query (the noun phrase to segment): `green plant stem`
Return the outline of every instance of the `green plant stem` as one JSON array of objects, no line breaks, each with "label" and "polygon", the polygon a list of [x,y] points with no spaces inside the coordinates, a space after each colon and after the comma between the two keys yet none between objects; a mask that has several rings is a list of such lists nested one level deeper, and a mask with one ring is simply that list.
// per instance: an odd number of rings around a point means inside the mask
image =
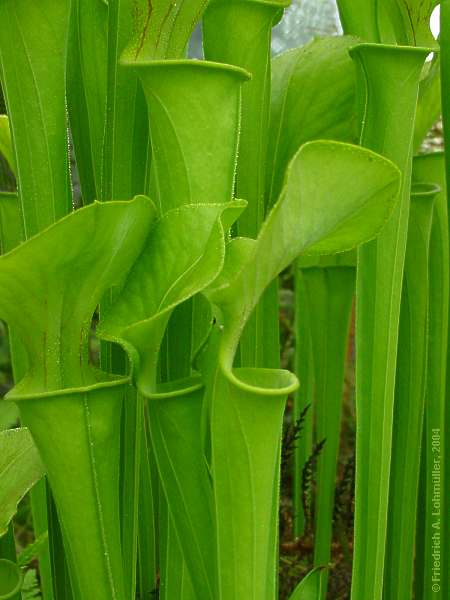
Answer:
[{"label": "green plant stem", "polygon": [[211,338],[206,367],[206,405],[209,409],[209,424],[211,463],[217,536],[218,579],[219,597],[228,600],[235,598],[262,599],[269,600],[275,598],[277,586],[277,558],[278,503],[281,430],[286,397],[297,387],[296,377],[287,372],[264,369],[239,369],[230,373],[221,354],[225,352],[226,343],[222,328],[216,327]]},{"label": "green plant stem", "polygon": [[[237,171],[236,192],[238,197],[248,201],[248,208],[238,223],[238,234],[255,239],[267,212],[265,186],[270,104],[271,70],[270,52],[272,27],[291,0],[266,2],[218,0],[210,3],[204,17],[203,28],[205,55],[208,59],[238,65],[251,73],[252,79],[243,89],[242,124]],[[276,282],[268,291],[250,319],[240,342],[240,359],[243,366],[255,367],[260,366],[276,368],[279,364],[278,292]],[[229,34],[223,35],[224,28]]]},{"label": "green plant stem", "polygon": [[[141,81],[147,101],[153,153],[152,166],[154,191],[162,213],[185,204],[228,202],[232,199],[239,132],[241,86],[248,78],[248,73],[238,68],[204,61],[174,60],[172,61],[124,62],[124,66],[136,71]],[[186,124],[186,111],[190,116],[189,125]],[[205,157],[205,148],[209,149]]]},{"label": "green plant stem", "polygon": [[409,600],[413,592],[414,557],[418,490],[419,485],[420,461],[426,386],[429,296],[429,250],[434,200],[439,188],[431,185],[417,184],[413,189],[409,222],[399,333],[399,349],[394,410],[390,487],[390,493],[384,590],[385,599]]},{"label": "green plant stem", "polygon": [[358,68],[360,99],[364,124],[361,139],[362,145],[379,152],[392,160],[400,168],[403,178],[400,201],[393,215],[378,239],[363,246],[358,250],[356,349],[357,423],[356,509],[355,516],[355,549],[353,569],[352,596],[355,600],[366,597],[381,600],[382,595],[388,508],[394,395],[398,341],[398,328],[409,209],[413,127],[421,72],[428,50],[424,49],[364,44],[354,48],[351,52]]},{"label": "green plant stem", "polygon": [[[317,441],[325,439],[326,443],[317,461],[317,491],[315,499],[315,529],[314,562],[316,567],[330,562],[335,485],[340,437],[344,379],[350,319],[355,286],[355,269],[350,267],[305,268],[304,275],[309,294],[310,313],[309,318],[311,325],[316,397],[313,407],[313,418],[315,422],[315,436]],[[324,572],[322,580],[322,598],[325,597],[328,577]]]},{"label": "green plant stem", "polygon": [[[433,583],[431,579],[433,575],[434,559],[429,549],[433,547],[436,521],[433,499],[436,480],[434,474],[435,458],[439,459],[445,449],[445,431],[443,440],[445,409],[447,399],[446,388],[448,329],[449,317],[449,246],[448,217],[444,153],[435,153],[414,158],[413,178],[418,182],[428,180],[440,185],[441,191],[436,197],[430,243],[429,284],[429,308],[428,365],[426,399],[422,451],[422,468],[419,499],[416,551],[416,569],[415,586],[417,600],[425,600]],[[445,580],[442,588],[434,593],[437,599],[445,598]],[[441,548],[444,564],[447,551],[444,544]],[[445,478],[445,470],[441,474],[441,486]],[[445,523],[445,511],[443,511],[441,523]]]},{"label": "green plant stem", "polygon": [[71,208],[71,195],[69,182],[65,87],[66,61],[70,11],[70,0],[55,3],[51,0],[40,1],[16,0],[6,0],[0,4],[0,19],[3,25],[0,32],[0,46],[2,85],[7,103],[16,160],[18,192],[26,239],[65,215]]},{"label": "green plant stem", "polygon": [[[7,103],[15,154],[16,173],[23,233],[9,245],[11,249],[25,238],[30,237],[63,216],[71,210],[71,194],[69,181],[67,128],[65,94],[66,57],[70,10],[70,0],[55,3],[50,0],[42,2],[2,2],[0,6],[0,19],[3,24],[0,33],[0,45],[2,84]],[[37,535],[48,529],[45,483],[41,482],[37,490],[32,492],[32,507]],[[39,557],[44,600],[53,599],[49,551],[49,543]],[[14,341],[14,329],[10,337],[13,341],[12,358],[15,365],[15,382],[19,381],[26,367],[20,348]]]},{"label": "green plant stem", "polygon": [[[450,101],[448,92],[450,84],[450,35],[448,24],[450,17],[450,0],[442,0],[441,5],[441,30],[440,39],[441,53],[442,111],[444,131],[445,153],[447,184],[446,188],[447,196],[447,206],[450,210],[450,185],[448,179],[448,175],[450,171]],[[441,422],[443,426],[441,432],[443,456],[449,457],[450,447],[450,409],[448,401],[450,394],[450,348],[448,344],[447,349],[447,372],[446,395],[447,402],[442,402],[441,413]],[[448,506],[450,501],[450,468],[448,459],[443,468],[444,481],[442,486],[443,492],[443,507]],[[450,537],[450,518],[447,511],[443,516],[443,539],[447,541]],[[450,551],[447,546],[444,550],[443,573],[448,573],[450,569]],[[442,598],[448,597],[450,593],[450,584],[448,577],[443,579]]]},{"label": "green plant stem", "polygon": [[[72,587],[76,600],[122,600],[126,598],[122,576],[122,561],[119,529],[117,525],[119,521],[118,504],[114,491],[118,490],[118,471],[120,443],[120,423],[123,386],[92,389],[88,391],[54,395],[49,403],[47,398],[19,399],[21,415],[24,422],[31,430],[46,467],[53,493],[60,509],[59,516],[70,569]],[[76,485],[68,486],[65,476],[72,468],[77,465]],[[58,435],[52,434],[53,423],[58,423]],[[80,507],[83,507],[83,524],[79,520]],[[95,581],[91,578],[95,572]]]},{"label": "green plant stem", "polygon": [[[107,69],[109,35],[108,26],[109,8],[106,3],[86,0],[72,0],[72,10],[70,28],[67,83],[67,100],[70,124],[82,194],[83,203],[87,204],[101,197],[102,178],[103,146],[105,127],[107,96]],[[115,40],[112,32],[111,40]]]},{"label": "green plant stem", "polygon": [[[17,194],[2,194],[0,200],[0,214],[1,239],[2,254],[14,249],[24,239],[23,224],[20,212]],[[34,532],[37,537],[49,529],[47,510],[47,485],[45,479],[41,479],[30,491],[30,498]],[[53,577],[50,553],[49,537],[43,545],[39,557],[39,568],[43,600],[53,600]],[[10,340],[10,352],[14,382],[19,382],[25,374],[27,369],[27,358],[23,347],[11,328],[9,332]]]},{"label": "green plant stem", "polygon": [[139,505],[138,516],[139,520],[138,537],[139,592],[142,597],[150,597],[154,594],[157,587],[157,573],[158,565],[157,546],[158,534],[157,530],[158,502],[158,482],[157,475],[152,474],[152,468],[150,452],[152,452],[145,426],[142,431],[142,440],[141,444],[142,452],[140,464],[141,466],[139,490]]}]

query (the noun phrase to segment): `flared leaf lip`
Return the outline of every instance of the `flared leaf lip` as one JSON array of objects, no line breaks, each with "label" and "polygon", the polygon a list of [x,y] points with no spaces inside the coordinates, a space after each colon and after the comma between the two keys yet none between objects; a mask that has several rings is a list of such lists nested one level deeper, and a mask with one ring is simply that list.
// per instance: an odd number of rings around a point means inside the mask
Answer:
[{"label": "flared leaf lip", "polygon": [[[72,219],[88,209],[91,209],[92,205],[99,209],[112,205],[117,206],[134,206],[138,203],[145,204],[156,211],[153,201],[145,195],[141,194],[126,200],[113,200],[103,201],[95,200],[91,203],[71,211],[60,219],[53,223],[52,223],[43,229],[20,243],[14,248],[0,256],[0,264],[6,258],[22,252],[24,247],[35,243],[35,240],[42,237],[47,232],[58,228],[62,222]],[[10,194],[12,195],[7,197],[13,197],[17,198],[16,194],[9,192],[4,193],[0,192],[0,202],[7,199],[5,194]]]},{"label": "flared leaf lip", "polygon": [[15,569],[17,573],[17,581],[15,586],[9,590],[6,594],[1,596],[1,598],[11,598],[15,595],[21,590],[23,583],[23,573],[17,564],[4,558],[0,558],[0,563],[3,564],[11,565],[11,569]]},{"label": "flared leaf lip", "polygon": [[[97,328],[97,334],[101,340],[119,344],[128,352],[133,346],[123,336],[128,332],[133,330],[160,317],[175,308],[177,304],[188,300],[190,296],[185,296],[178,302],[169,304],[157,312],[131,323],[121,324],[113,329],[109,330],[105,327],[105,320],[100,322]],[[248,206],[248,201],[240,199],[234,199],[225,203],[197,204],[184,204],[176,208],[174,208],[159,216],[153,224],[155,227],[160,221],[169,219],[172,213],[178,212],[192,208],[198,208],[204,206],[216,206],[223,207],[222,213],[218,218],[218,222],[222,222],[222,216],[227,209],[240,208],[243,210]],[[226,240],[225,230],[224,232],[224,239]],[[213,279],[208,285],[212,283]]]},{"label": "flared leaf lip", "polygon": [[139,386],[139,391],[146,399],[153,400],[160,400],[173,399],[181,396],[181,395],[185,396],[193,393],[205,387],[203,379],[200,373],[195,373],[189,377],[157,385],[155,389],[149,389],[142,385]]},{"label": "flared leaf lip", "polygon": [[221,369],[223,374],[227,380],[241,390],[267,397],[281,397],[289,395],[293,393],[300,387],[300,383],[296,375],[290,371],[285,369],[277,369],[259,368],[255,370],[261,373],[272,374],[280,378],[282,384],[278,387],[267,387],[246,383],[244,379],[238,376],[250,369],[242,368],[228,368],[228,360],[224,360],[221,356]]},{"label": "flared leaf lip", "polygon": [[130,66],[136,69],[152,67],[158,68],[195,67],[217,71],[222,71],[240,76],[243,81],[249,81],[252,77],[251,73],[240,67],[224,63],[199,59],[180,59],[150,60],[137,61],[129,60],[125,58],[121,58],[119,63],[125,66]]},{"label": "flared leaf lip", "polygon": [[423,182],[413,182],[411,188],[411,199],[415,201],[427,201],[432,202],[437,194],[441,191],[441,187],[435,183]]},{"label": "flared leaf lip", "polygon": [[416,54],[420,57],[428,56],[431,53],[439,52],[439,48],[435,47],[414,46],[391,44],[368,42],[361,42],[349,48],[348,52],[351,56],[359,54],[361,50],[370,49],[377,51],[377,53],[381,53],[383,51],[393,51],[396,53],[401,53]]},{"label": "flared leaf lip", "polygon": [[20,383],[4,396],[4,400],[9,401],[18,402],[27,400],[31,401],[40,399],[70,396],[89,393],[108,388],[124,387],[131,384],[131,375],[125,376],[116,376],[97,370],[100,374],[104,376],[104,380],[86,386],[63,388],[58,390],[42,391],[34,393],[20,393]]}]

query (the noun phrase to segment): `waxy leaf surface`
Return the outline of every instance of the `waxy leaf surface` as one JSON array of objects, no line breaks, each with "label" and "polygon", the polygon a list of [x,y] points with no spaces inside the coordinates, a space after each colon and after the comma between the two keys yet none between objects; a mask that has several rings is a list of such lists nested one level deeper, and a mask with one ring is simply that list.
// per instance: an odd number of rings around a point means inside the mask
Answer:
[{"label": "waxy leaf surface", "polygon": [[285,52],[272,60],[272,92],[268,157],[271,162],[267,174],[267,191],[271,205],[276,200],[281,189],[285,170],[289,162],[303,144],[312,140],[323,139],[357,143],[357,127],[355,109],[355,69],[347,50],[358,41],[355,37],[346,36],[317,39],[303,47]]},{"label": "waxy leaf surface", "polygon": [[[232,358],[243,326],[267,285],[301,253],[316,255],[343,252],[374,237],[386,223],[392,211],[399,192],[400,177],[397,167],[382,157],[364,149],[337,142],[316,141],[305,144],[291,161],[280,197],[264,224],[256,241],[236,241],[231,243],[224,271],[207,293],[210,300],[221,307],[232,331],[228,330],[231,354],[227,357],[229,362]],[[352,177],[352,188],[348,188],[348,177]]]},{"label": "waxy leaf surface", "polygon": [[139,253],[146,238],[151,220],[155,213],[150,201],[143,196],[129,202],[96,203],[73,213],[0,258],[0,313],[19,337],[27,354],[29,368],[26,378],[10,392],[10,397],[33,394],[75,386],[92,384],[98,381],[99,375],[89,364],[88,339],[93,312],[105,291],[113,285],[119,285]]},{"label": "waxy leaf surface", "polygon": [[186,205],[168,212],[160,218],[152,229],[143,251],[125,282],[123,292],[105,316],[98,330],[100,336],[124,344],[129,352],[137,372],[137,377],[150,387],[155,383],[157,354],[168,319],[173,308],[202,290],[214,280],[223,266],[226,233],[245,206],[244,202],[235,201],[227,204],[195,205]]}]

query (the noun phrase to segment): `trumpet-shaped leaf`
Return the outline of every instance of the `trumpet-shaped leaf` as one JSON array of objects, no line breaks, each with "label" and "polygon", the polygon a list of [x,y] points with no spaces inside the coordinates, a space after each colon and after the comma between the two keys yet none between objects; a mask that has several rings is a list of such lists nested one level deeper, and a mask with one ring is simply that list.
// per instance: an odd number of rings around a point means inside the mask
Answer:
[{"label": "trumpet-shaped leaf", "polygon": [[101,337],[119,342],[127,349],[132,361],[139,390],[150,400],[148,405],[152,442],[157,464],[175,533],[180,543],[192,582],[200,598],[214,598],[214,557],[212,531],[211,491],[204,460],[201,453],[200,434],[201,392],[196,391],[202,386],[198,380],[169,384],[162,389],[156,385],[156,372],[158,352],[168,320],[174,308],[206,287],[222,269],[225,251],[225,235],[246,204],[237,201],[226,204],[208,205],[185,205],[164,214],[155,224],[150,233],[149,240],[125,283],[123,291],[101,322],[98,331]]},{"label": "trumpet-shaped leaf", "polygon": [[195,593],[194,598],[213,600],[217,597],[216,568],[216,549],[215,522],[211,482],[202,446],[201,425],[202,403],[204,391],[201,379],[192,378],[175,384],[166,384],[157,387],[156,391],[148,396],[149,424],[155,456],[175,535],[180,546]]},{"label": "trumpet-shaped leaf", "polygon": [[29,367],[27,375],[10,395],[16,397],[81,385],[89,385],[98,381],[99,375],[89,364],[87,343],[92,315],[104,292],[113,285],[119,285],[140,251],[145,240],[154,211],[148,199],[141,197],[131,202],[98,203],[75,212],[0,258],[0,314],[14,329],[26,350]]},{"label": "trumpet-shaped leaf", "polygon": [[[230,350],[227,361],[232,359],[242,327],[267,285],[301,253],[315,255],[343,252],[374,237],[386,223],[393,209],[398,195],[400,178],[398,170],[393,164],[380,156],[357,147],[337,142],[316,141],[306,144],[301,148],[289,165],[280,198],[268,217],[256,241],[238,241],[231,244],[229,257],[223,274],[211,287],[207,294],[212,302],[218,304],[226,314],[228,323],[232,325],[228,331]],[[347,179],[352,176],[352,189],[348,190]],[[322,176],[325,164],[327,176]]]},{"label": "trumpet-shaped leaf", "polygon": [[[257,240],[238,238],[228,245],[225,265],[221,274],[204,293],[217,308],[217,323],[204,356],[202,369],[206,384],[204,419],[209,425],[205,433],[206,453],[210,460],[216,510],[219,594],[225,598],[273,598],[276,587],[276,550],[270,540],[276,539],[280,436],[285,401],[288,394],[297,388],[297,379],[287,371],[264,369],[232,369],[233,361],[239,339],[249,315],[272,280],[302,252],[325,253],[343,251],[375,235],[388,219],[398,194],[400,179],[397,168],[390,162],[365,150],[337,142],[312,142],[302,147],[290,164],[279,200],[263,225]],[[350,194],[346,183],[349,172],[355,174]],[[327,164],[327,178],[319,177],[320,165]]]},{"label": "trumpet-shaped leaf", "polygon": [[356,43],[356,38],[348,36],[317,39],[304,47],[288,51],[274,58],[272,62],[272,95],[268,157],[271,163],[267,173],[267,191],[271,205],[276,200],[283,184],[283,175],[288,164],[302,144],[317,139],[327,139],[346,142],[356,142],[358,133],[355,110],[355,77],[354,66],[348,54],[348,49]]},{"label": "trumpet-shaped leaf", "polygon": [[[444,153],[439,152],[415,157],[413,164],[413,181],[418,182],[432,181],[440,185],[440,191],[435,200],[430,245],[429,282],[428,364],[423,443],[422,444],[422,463],[424,476],[421,482],[419,495],[416,552],[415,589],[417,600],[425,600],[428,594],[429,582],[428,574],[432,571],[434,558],[426,551],[429,540],[433,540],[435,519],[433,500],[433,472],[435,467],[437,430],[444,446],[448,437],[444,429],[446,407],[448,403],[448,393],[446,389],[447,357],[449,310],[449,235],[445,167]],[[446,589],[441,589],[435,594],[439,600],[446,598]],[[448,551],[442,547],[443,565],[448,559]],[[449,477],[443,472],[444,488]],[[444,498],[442,506],[446,505]]]},{"label": "trumpet-shaped leaf", "polygon": [[0,559],[0,600],[4,600],[11,599],[18,594],[22,586],[23,576],[21,569],[14,562],[4,559]]},{"label": "trumpet-shaped leaf", "polygon": [[0,493],[0,537],[6,533],[9,522],[16,513],[19,502],[38,480],[42,478],[45,472],[43,464],[33,440],[27,428],[21,428],[0,432],[0,478],[1,482]]},{"label": "trumpet-shaped leaf", "polygon": [[337,0],[341,20],[345,33],[356,35],[370,42],[377,42],[416,46],[425,45],[434,45],[435,41],[430,29],[430,19],[434,8],[439,4],[440,0],[385,0],[381,3],[377,0],[362,0],[356,3],[349,0]]},{"label": "trumpet-shaped leaf", "polygon": [[[412,188],[411,206],[409,222],[399,332],[399,346],[401,350],[398,357],[394,414],[387,549],[384,583],[385,600],[398,599],[409,600],[413,593],[415,536],[420,465],[420,454],[423,426],[426,385],[429,297],[429,250],[434,200],[440,189],[435,185],[415,184]],[[393,547],[399,548],[395,553]]]},{"label": "trumpet-shaped leaf", "polygon": [[157,354],[167,322],[173,309],[179,304],[201,291],[215,279],[223,266],[226,232],[245,206],[243,202],[236,201],[227,204],[195,205],[186,205],[168,212],[155,223],[148,241],[127,279],[122,293],[112,307],[105,315],[98,329],[100,336],[123,344],[129,352],[136,369],[138,383],[145,386],[145,391],[149,392],[155,383]]},{"label": "trumpet-shaped leaf", "polygon": [[[96,579],[96,599],[123,598],[118,501],[118,469],[120,438],[120,416],[126,378],[115,377],[94,369],[89,363],[88,340],[93,312],[106,290],[121,283],[140,252],[157,211],[146,197],[139,197],[129,202],[95,203],[68,216],[0,258],[0,313],[16,332],[26,352],[28,369],[25,376],[7,396],[19,404],[22,421],[29,427],[45,465],[58,509],[75,596],[85,598],[91,595],[92,579]],[[68,482],[66,476],[76,465],[80,472]],[[84,507],[80,521],[80,506]]]},{"label": "trumpet-shaped leaf", "polygon": [[[249,78],[249,74],[241,68],[203,61],[184,60],[137,62],[123,60],[124,65],[136,71],[142,83],[148,106],[149,120],[152,142],[152,183],[162,212],[183,204],[228,202],[232,199],[239,137],[239,128],[242,84]],[[187,113],[190,119],[186,123]]]},{"label": "trumpet-shaped leaf", "polygon": [[[413,126],[417,102],[419,81],[428,50],[421,48],[361,44],[350,51],[358,66],[359,100],[363,113],[362,145],[382,153],[397,164],[402,173],[402,186],[399,201],[390,220],[378,238],[358,249],[356,356],[357,409],[358,413],[356,483],[355,538],[352,591],[355,598],[370,596],[378,600],[382,595],[389,488],[388,481],[391,456],[392,422],[398,341],[398,330],[409,212],[413,133]],[[372,493],[373,486],[380,491],[377,495]]]},{"label": "trumpet-shaped leaf", "polygon": [[[267,149],[270,100],[270,49],[271,31],[275,21],[282,15],[283,8],[290,4],[290,0],[230,0],[211,0],[203,21],[203,34],[206,57],[211,60],[237,65],[247,70],[252,76],[251,81],[243,88],[242,126],[237,169],[237,196],[246,199],[250,205],[238,223],[239,235],[256,238],[265,216],[265,170]],[[228,35],[222,35],[224,29],[228,31]]]},{"label": "trumpet-shaped leaf", "polygon": [[[244,86],[242,93],[242,112],[241,131],[236,176],[236,189],[238,197],[247,199],[248,208],[237,223],[237,231],[239,235],[252,238],[257,236],[266,214],[266,194],[265,187],[269,126],[271,71],[270,48],[272,27],[282,16],[284,8],[291,0],[246,0],[242,1],[214,0],[209,5],[203,20],[203,37],[205,56],[209,59],[236,65],[246,69],[252,76],[251,81]],[[254,311],[241,338],[239,348],[241,364],[253,367],[268,365],[276,367],[279,363],[279,337],[277,292],[275,284],[266,294]],[[222,35],[225,29],[228,35]]]}]

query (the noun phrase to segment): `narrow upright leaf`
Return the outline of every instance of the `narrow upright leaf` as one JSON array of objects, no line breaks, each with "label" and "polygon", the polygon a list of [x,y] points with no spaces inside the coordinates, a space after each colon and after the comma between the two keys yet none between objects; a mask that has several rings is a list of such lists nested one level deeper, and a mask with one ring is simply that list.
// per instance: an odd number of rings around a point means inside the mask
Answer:
[{"label": "narrow upright leaf", "polygon": [[45,471],[37,449],[29,432],[26,428],[21,428],[0,432],[0,478],[1,482],[0,491],[0,537],[6,533],[9,522],[16,513],[18,503],[38,480],[44,475]]}]

